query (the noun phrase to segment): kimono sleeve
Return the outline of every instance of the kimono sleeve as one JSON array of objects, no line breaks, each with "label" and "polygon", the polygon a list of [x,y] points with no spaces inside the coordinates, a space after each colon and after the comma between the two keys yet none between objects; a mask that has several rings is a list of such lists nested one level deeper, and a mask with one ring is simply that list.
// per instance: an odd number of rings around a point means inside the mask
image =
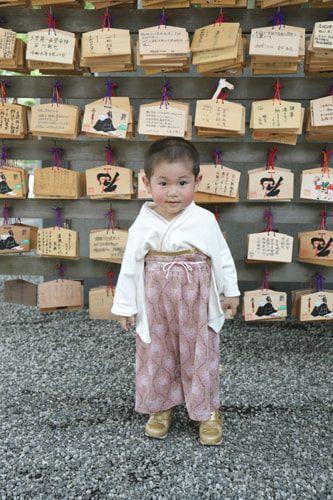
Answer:
[{"label": "kimono sleeve", "polygon": [[138,254],[137,247],[133,233],[130,229],[129,231],[129,235],[123,258],[119,275],[116,287],[113,305],[111,311],[115,315],[128,317],[137,314],[138,310],[137,301],[137,289],[140,275],[144,272],[144,257],[138,259]]},{"label": "kimono sleeve", "polygon": [[214,240],[218,250],[212,253],[212,261],[216,278],[218,293],[228,297],[240,296],[240,293],[237,282],[237,273],[233,257],[217,222],[214,220]]}]

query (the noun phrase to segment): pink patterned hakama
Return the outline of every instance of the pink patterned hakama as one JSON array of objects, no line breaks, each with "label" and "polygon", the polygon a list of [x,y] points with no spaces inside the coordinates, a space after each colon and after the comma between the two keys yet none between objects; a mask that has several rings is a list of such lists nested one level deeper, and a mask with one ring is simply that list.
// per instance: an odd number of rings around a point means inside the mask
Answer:
[{"label": "pink patterned hakama", "polygon": [[188,251],[171,254],[153,253],[146,255],[145,270],[145,281],[146,303],[151,339],[151,343],[144,343],[137,334],[136,359],[136,411],[143,413],[151,413],[166,410],[185,401],[190,419],[201,421],[210,419],[210,412],[219,408],[219,335],[208,327],[208,303],[210,284],[210,267],[206,256],[197,251],[193,252]]}]

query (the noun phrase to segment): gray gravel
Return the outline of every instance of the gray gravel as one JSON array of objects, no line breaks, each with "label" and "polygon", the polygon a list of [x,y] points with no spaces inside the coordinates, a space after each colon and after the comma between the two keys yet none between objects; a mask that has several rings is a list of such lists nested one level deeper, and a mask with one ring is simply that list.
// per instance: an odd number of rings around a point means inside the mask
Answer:
[{"label": "gray gravel", "polygon": [[292,320],[284,322],[246,324],[238,318],[224,327],[221,349],[221,395],[224,418],[224,439],[221,447],[203,447],[198,440],[198,424],[188,419],[184,406],[179,407],[167,440],[161,441],[147,438],[144,434],[145,416],[134,412],[134,375],[135,341],[133,331],[124,334],[115,322],[89,320],[87,309],[79,312],[40,313],[38,309],[3,303],[0,287],[0,330],[1,352],[0,363],[1,397],[0,454],[0,498],[5,499],[94,498],[115,499],[331,499],[333,487],[331,454],[332,440],[332,325],[324,324],[301,325]]}]

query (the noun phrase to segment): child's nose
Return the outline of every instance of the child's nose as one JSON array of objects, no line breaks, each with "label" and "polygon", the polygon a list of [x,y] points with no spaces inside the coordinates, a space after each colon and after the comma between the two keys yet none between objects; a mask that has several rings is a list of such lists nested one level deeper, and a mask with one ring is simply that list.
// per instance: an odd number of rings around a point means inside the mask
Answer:
[{"label": "child's nose", "polygon": [[177,186],[173,185],[171,185],[169,186],[168,195],[170,196],[175,195],[177,192]]}]

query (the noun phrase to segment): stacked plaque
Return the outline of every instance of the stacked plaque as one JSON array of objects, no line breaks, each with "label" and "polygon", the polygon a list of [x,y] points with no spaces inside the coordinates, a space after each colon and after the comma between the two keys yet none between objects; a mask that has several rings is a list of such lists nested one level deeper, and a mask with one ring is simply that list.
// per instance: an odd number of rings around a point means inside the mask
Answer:
[{"label": "stacked plaque", "polygon": [[6,29],[0,28],[0,66],[1,70],[5,70],[22,73],[29,73],[25,66],[25,53],[26,45],[22,39],[16,37],[16,33],[10,29]]},{"label": "stacked plaque", "polygon": [[333,91],[331,95],[310,101],[310,108],[306,110],[305,121],[306,140],[312,140],[333,141]]},{"label": "stacked plaque", "polygon": [[92,73],[101,72],[134,71],[135,69],[133,45],[129,30],[108,28],[99,29],[82,34],[81,51],[81,59],[80,63],[81,67],[89,67]]},{"label": "stacked plaque", "polygon": [[79,55],[78,42],[74,33],[58,30],[43,29],[43,30],[28,32],[27,49],[26,53],[27,65],[29,70],[39,69],[42,74],[61,74],[66,75],[82,73],[82,69],[78,69],[79,65]]},{"label": "stacked plaque", "polygon": [[300,28],[283,25],[278,26],[252,29],[250,42],[249,53],[251,57],[251,61],[250,65],[253,75],[281,74],[294,74],[299,73],[300,65],[305,55],[305,28]]},{"label": "stacked plaque", "polygon": [[304,71],[306,75],[315,76],[332,75],[333,69],[333,21],[328,21],[324,22],[319,22],[315,23],[311,37],[307,47],[307,51]]},{"label": "stacked plaque", "polygon": [[234,23],[224,22],[219,25],[215,23],[198,29],[195,32],[191,46],[192,58],[192,64],[196,66],[198,73],[203,73],[205,76],[217,74],[241,74],[245,65],[246,41],[242,36],[242,32],[239,23]]},{"label": "stacked plaque", "polygon": [[195,123],[197,134],[199,138],[224,137],[232,138],[245,135],[245,120],[246,110],[243,105],[226,100],[208,99],[210,100],[199,100],[196,102]]},{"label": "stacked plaque", "polygon": [[250,122],[250,127],[252,131],[252,138],[257,140],[287,144],[292,145],[296,145],[298,136],[302,134],[302,130],[304,115],[304,108],[302,108],[301,103],[296,102],[292,102],[276,99],[252,102],[252,106]]},{"label": "stacked plaque", "polygon": [[189,41],[189,36],[185,28],[181,28],[177,27],[160,25],[139,30],[139,36],[137,46],[137,63],[140,68],[144,70],[146,74],[173,72],[189,72],[189,58],[190,54]]}]

